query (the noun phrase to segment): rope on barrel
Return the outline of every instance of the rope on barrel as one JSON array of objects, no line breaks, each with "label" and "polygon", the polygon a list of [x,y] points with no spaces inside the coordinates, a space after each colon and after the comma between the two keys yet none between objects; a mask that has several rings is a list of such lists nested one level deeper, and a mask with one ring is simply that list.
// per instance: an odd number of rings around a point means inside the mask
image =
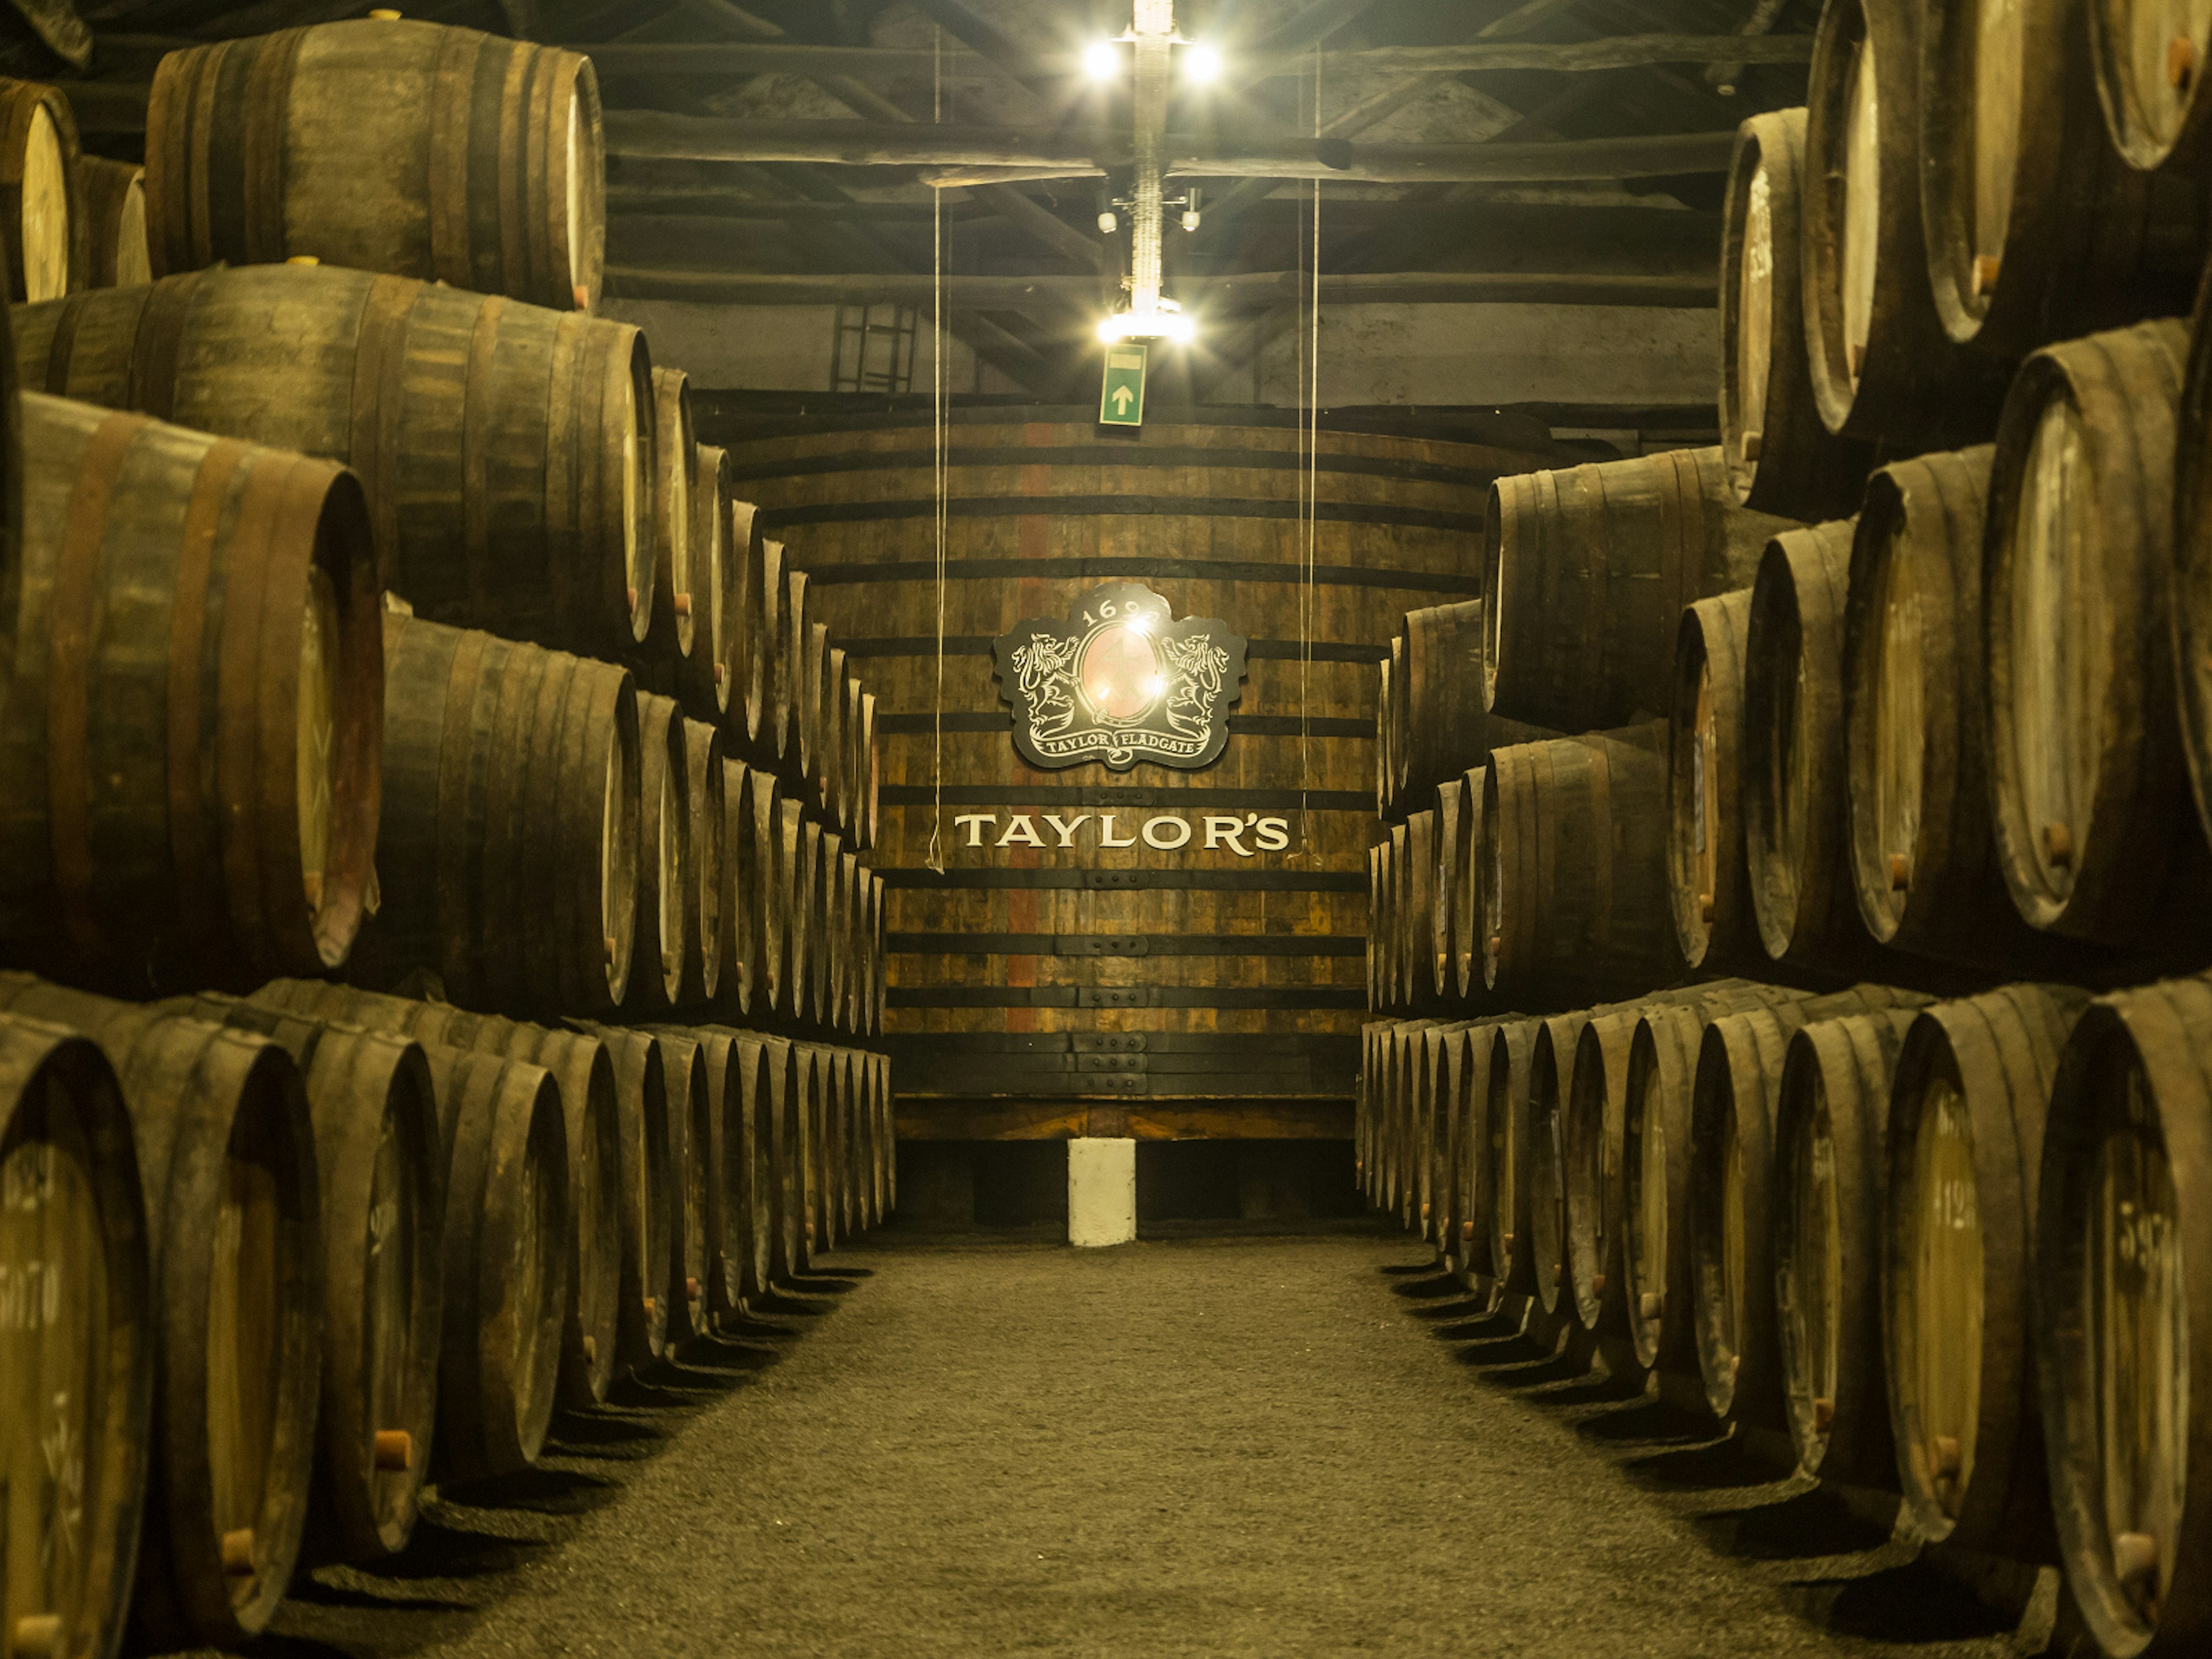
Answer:
[{"label": "rope on barrel", "polygon": [[[933,701],[933,818],[926,867],[942,874],[945,868],[941,846],[943,792],[943,735],[946,589],[947,492],[948,380],[945,370],[944,192],[939,188],[932,191],[933,234],[933,370],[936,684]],[[941,124],[943,100],[943,29],[933,26],[933,124]]]}]

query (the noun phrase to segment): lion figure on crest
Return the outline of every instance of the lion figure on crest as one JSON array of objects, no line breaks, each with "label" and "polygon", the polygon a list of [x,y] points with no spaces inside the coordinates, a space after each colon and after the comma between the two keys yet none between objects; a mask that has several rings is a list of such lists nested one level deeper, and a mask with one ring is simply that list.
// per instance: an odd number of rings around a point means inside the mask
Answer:
[{"label": "lion figure on crest", "polygon": [[1177,733],[1188,738],[1202,740],[1209,733],[1211,708],[1221,691],[1229,661],[1226,651],[1212,645],[1209,634],[1198,634],[1182,640],[1164,635],[1158,641],[1173,672],[1173,684],[1164,711],[1169,724]]},{"label": "lion figure on crest", "polygon": [[1042,738],[1058,735],[1073,723],[1077,711],[1073,696],[1073,666],[1078,642],[1064,636],[1038,634],[1012,653],[1012,662],[1018,673],[1018,688],[1027,705],[1032,736]]}]

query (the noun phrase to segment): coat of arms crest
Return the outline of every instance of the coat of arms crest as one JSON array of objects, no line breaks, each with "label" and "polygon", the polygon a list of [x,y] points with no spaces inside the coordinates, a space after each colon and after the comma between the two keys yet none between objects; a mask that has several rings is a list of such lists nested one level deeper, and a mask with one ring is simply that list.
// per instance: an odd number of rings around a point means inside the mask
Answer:
[{"label": "coat of arms crest", "polygon": [[1031,766],[1055,769],[1097,760],[1124,771],[1141,759],[1184,769],[1203,769],[1218,757],[1227,739],[1226,709],[1241,696],[1248,641],[1215,618],[1174,619],[1168,602],[1138,582],[1115,582],[1096,587],[1076,601],[1065,618],[1030,618],[994,641],[995,664],[1002,696],[1014,708],[1016,749]]}]

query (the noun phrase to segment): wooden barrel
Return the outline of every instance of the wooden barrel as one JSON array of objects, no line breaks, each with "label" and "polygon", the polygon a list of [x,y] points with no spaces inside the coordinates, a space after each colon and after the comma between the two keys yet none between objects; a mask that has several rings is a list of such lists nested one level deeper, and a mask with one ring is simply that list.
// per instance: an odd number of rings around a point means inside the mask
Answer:
[{"label": "wooden barrel", "polygon": [[881,826],[881,759],[878,732],[878,697],[874,690],[861,690],[858,714],[854,726],[854,755],[859,846],[870,853],[877,849]]},{"label": "wooden barrel", "polygon": [[423,1048],[435,1086],[447,1162],[443,1322],[438,1371],[438,1460],[444,1480],[469,1480],[509,1474],[535,1466],[557,1401],[573,1254],[565,1127],[560,1085],[544,1068],[493,1053],[433,1043]]},{"label": "wooden barrel", "polygon": [[862,908],[861,884],[863,871],[859,854],[848,848],[840,853],[839,899],[836,930],[838,981],[834,989],[835,1026],[857,1036],[863,1030],[859,1005],[861,977],[866,968],[864,948],[858,936]]},{"label": "wooden barrel", "polygon": [[[148,1645],[172,1650],[196,1641],[238,1643],[264,1630],[283,1595],[299,1555],[308,1506],[324,1345],[322,1224],[314,1131],[299,1068],[274,1042],[154,1006],[119,1003],[7,973],[0,975],[0,1003],[14,1016],[69,1026],[98,1041],[121,1083],[143,1190],[152,1194],[150,1270],[160,1325],[149,1339],[155,1366],[147,1516],[143,1536],[118,1535],[125,1571],[137,1549],[131,1620]],[[100,1182],[121,1182],[129,1160],[118,1152],[100,1158]]]},{"label": "wooden barrel", "polygon": [[632,942],[640,849],[638,701],[628,673],[611,665],[390,613],[384,619],[386,666],[382,905],[345,971],[357,982],[389,987],[419,968],[436,971],[448,994],[466,1005],[528,1014],[610,1010],[622,1001],[633,976]]},{"label": "wooden barrel", "polygon": [[369,501],[381,586],[402,593],[424,617],[603,656],[634,657],[647,630],[656,562],[650,494],[655,444],[648,354],[637,329],[391,276],[324,267],[276,265],[196,272],[142,287],[94,291],[21,313],[14,321],[18,368],[24,387],[150,413],[191,428],[345,461],[359,476]]},{"label": "wooden barrel", "polygon": [[1487,1169],[1485,1155],[1486,1142],[1486,1070],[1495,1018],[1462,1023],[1444,1039],[1438,1110],[1442,1157],[1438,1182],[1440,1192],[1436,1231],[1446,1267],[1471,1289],[1479,1289],[1488,1267]]},{"label": "wooden barrel", "polygon": [[743,617],[742,552],[732,538],[732,507],[725,473],[726,452],[717,447],[695,443],[690,452],[692,465],[690,494],[693,511],[687,541],[690,552],[690,590],[694,597],[694,647],[686,658],[681,680],[681,699],[690,714],[720,726],[729,720],[736,634]]},{"label": "wooden barrel", "polygon": [[1912,1024],[1897,1066],[1887,1135],[1887,1201],[1881,1288],[1884,1346],[1899,1474],[1913,1524],[1926,1540],[2039,1559],[2050,1528],[2050,1498],[2028,1328],[2039,1170],[2045,1110],[2061,1049],[2089,998],[2074,988],[2022,984],[1929,1008]]},{"label": "wooden barrel", "polygon": [[783,568],[781,543],[763,533],[763,515],[753,502],[732,498],[732,543],[742,542],[741,577],[742,582],[741,619],[735,637],[734,682],[729,719],[730,738],[748,762],[774,769],[778,742],[778,644],[782,636],[784,605],[789,590]]},{"label": "wooden barrel", "polygon": [[705,1090],[705,1114],[692,1149],[693,1179],[703,1188],[705,1275],[697,1314],[701,1333],[728,1329],[743,1321],[745,1296],[758,1293],[750,1204],[759,1066],[758,1048],[740,1048],[737,1032],[715,1027],[659,1028],[659,1035],[685,1036],[696,1045],[696,1068]]},{"label": "wooden barrel", "polygon": [[812,783],[824,821],[847,836],[850,830],[850,791],[845,769],[850,746],[847,717],[853,680],[846,651],[833,642],[824,655],[817,694],[818,743]]},{"label": "wooden barrel", "polygon": [[1371,848],[1369,944],[1370,963],[1370,1006],[1377,1011],[1397,1012],[1399,1008],[1395,975],[1395,869],[1398,860],[1396,849],[1403,845],[1402,826],[1395,826]]},{"label": "wooden barrel", "polygon": [[315,1553],[342,1562],[374,1561],[405,1547],[416,1520],[437,1419],[445,1278],[446,1171],[434,1082],[422,1047],[414,1040],[212,994],[162,1006],[266,1035],[291,1053],[305,1078],[321,1186],[324,1351],[313,1504]]},{"label": "wooden barrel", "polygon": [[1696,1345],[1707,1404],[1716,1420],[1787,1432],[1773,1266],[1777,1222],[1776,1105],[1790,1039],[1810,1022],[1927,1000],[1880,987],[1862,987],[1825,997],[1777,1002],[1723,1014],[1705,1026],[1692,1079],[1689,1114],[1689,1163],[1682,1219],[1687,1229]]},{"label": "wooden barrel", "polygon": [[1401,982],[1407,1006],[1425,1011],[1438,1006],[1431,962],[1432,921],[1437,893],[1437,813],[1433,806],[1409,814],[1395,918]]},{"label": "wooden barrel", "polygon": [[1452,872],[1452,890],[1448,923],[1452,962],[1450,994],[1462,1000],[1480,994],[1482,988],[1484,886],[1488,872],[1481,857],[1483,844],[1482,828],[1487,769],[1480,765],[1468,769],[1460,780],[1460,809],[1448,844],[1440,840],[1438,853],[1440,870],[1447,861]]},{"label": "wooden barrel", "polygon": [[1913,1010],[1894,1007],[1811,1023],[1790,1037],[1772,1124],[1774,1164],[1770,1191],[1775,1306],[1783,1399],[1801,1470],[1822,1480],[1853,1487],[1894,1491],[1897,1468],[1882,1364],[1879,1276],[1864,1270],[1880,1253],[1886,1169],[1885,1137],[1892,1081]]},{"label": "wooden barrel", "polygon": [[[1020,422],[981,409],[957,416],[949,454],[942,818],[933,788],[938,744],[935,436],[927,426],[738,436],[729,416],[702,417],[704,438],[730,443],[732,489],[754,501],[810,578],[805,597],[878,696],[883,827],[872,852],[890,900],[888,1034],[901,1066],[902,1111],[935,1111],[925,1100],[1000,1095],[1031,1111],[1066,1109],[1031,1086],[1042,1069],[1064,1074],[1078,1036],[1145,1036],[1129,1069],[1154,1102],[1199,1092],[1183,1054],[1202,1054],[1214,1113],[1352,1073],[1364,1003],[1364,859],[1374,812],[1374,669],[1408,608],[1476,596],[1463,554],[1492,477],[1559,455],[1347,431],[1324,433],[1314,469],[1321,502],[1310,587],[1297,505],[1306,472],[1295,432],[1261,414],[1148,422],[1135,442],[1099,438],[1092,410],[1048,410]],[[1223,759],[1202,772],[1146,769],[1092,782],[1026,766],[1010,741],[1011,713],[994,675],[993,641],[1027,619],[1062,616],[1103,580],[1146,580],[1182,617],[1212,617],[1251,642]],[[1189,824],[1188,848],[1129,843],[1154,815]],[[1233,812],[1248,833],[1207,848],[1205,817]],[[996,845],[999,836],[1032,827],[1042,842]],[[1104,941],[1135,939],[1145,952],[1107,955]],[[1065,848],[1045,819],[1075,825]],[[928,866],[933,828],[945,870]]]},{"label": "wooden barrel", "polygon": [[1534,1296],[1542,1312],[1559,1322],[1588,1328],[1581,1318],[1583,1302],[1576,1294],[1570,1268],[1571,1252],[1566,1138],[1575,1064],[1583,1032],[1597,1008],[1552,1016],[1541,1021],[1531,1053],[1529,1091],[1522,1177],[1528,1189],[1528,1251]]},{"label": "wooden barrel", "polygon": [[1753,589],[1746,635],[1741,789],[1747,872],[1753,915],[1765,952],[1777,962],[1845,975],[1866,967],[1875,955],[1858,909],[1849,858],[1842,672],[1845,599],[1855,522],[1842,520],[1778,536],[1770,544]]},{"label": "wooden barrel", "polygon": [[686,1028],[653,1027],[651,1036],[660,1052],[671,1175],[670,1249],[664,1272],[668,1312],[666,1340],[670,1350],[709,1333],[712,1321],[712,1281],[717,1277],[724,1193],[718,1173],[721,1137],[716,1127],[704,1056]]},{"label": "wooden barrel", "polygon": [[1813,386],[1804,333],[1802,220],[1805,191],[1815,186],[1805,172],[1806,109],[1800,107],[1754,115],[1740,125],[1723,201],[1720,321],[1723,359],[1720,398],[1722,445],[1736,501],[1760,511],[1799,519],[1822,519],[1850,513],[1873,456],[1862,441],[1835,437],[1823,422]]},{"label": "wooden barrel", "polygon": [[2168,611],[2187,608],[2168,597],[2172,555],[2175,422],[2188,344],[2185,324],[2166,319],[2045,349],[2027,359],[2006,403],[1990,477],[1984,573],[1990,751],[1999,867],[2020,914],[2032,925],[2078,939],[2124,944],[2203,907],[2204,840],[2181,805],[2184,780]]},{"label": "wooden barrel", "polygon": [[773,1006],[774,992],[769,978],[781,933],[769,931],[775,913],[769,891],[775,865],[775,830],[780,819],[777,779],[739,760],[723,760],[719,971],[714,1007],[717,1018],[731,1024],[750,1024],[757,1010],[763,1018]]},{"label": "wooden barrel", "polygon": [[2037,964],[2056,965],[2066,952],[2059,941],[2024,927],[1999,875],[1989,803],[1988,706],[1983,666],[1982,551],[1986,488],[1993,452],[1987,447],[1891,464],[1873,475],[1853,543],[1847,602],[1844,672],[1850,859],[1860,916],[1875,939],[1923,955],[2017,973]]},{"label": "wooden barrel", "polygon": [[638,696],[640,806],[631,978],[623,1006],[632,1017],[649,1018],[678,1006],[684,990],[684,969],[697,915],[691,901],[690,783],[683,718],[672,699],[641,691]]},{"label": "wooden barrel", "polygon": [[1691,601],[1747,585],[1767,540],[1789,522],[1737,507],[1720,449],[1682,450],[1500,479],[1492,489],[1486,530],[1484,678],[1492,713],[1569,732],[1621,726],[1665,710],[1680,611]]},{"label": "wooden barrel", "polygon": [[692,538],[696,518],[693,498],[695,438],[688,378],[682,370],[657,366],[652,369],[653,441],[652,471],[649,477],[655,550],[650,628],[643,644],[653,682],[661,690],[679,691],[689,678],[698,630],[695,607]]},{"label": "wooden barrel", "polygon": [[76,172],[80,152],[77,127],[65,95],[56,87],[0,77],[0,245],[6,255],[9,297],[17,302],[56,300],[82,287],[85,276],[81,220],[82,206]]},{"label": "wooden barrel", "polygon": [[763,977],[773,983],[774,996],[769,1011],[784,1020],[795,1020],[805,1006],[807,915],[801,904],[810,849],[799,802],[787,797],[775,801],[776,819],[772,836],[774,866],[769,873],[768,926],[775,939],[772,970]]},{"label": "wooden barrel", "polygon": [[2100,0],[2085,6],[2097,94],[2112,143],[2131,167],[2143,171],[2172,166],[2185,174],[2197,169],[2212,134],[2212,99],[2202,94],[2204,65],[2212,57],[2212,20],[2137,0]]},{"label": "wooden barrel", "polygon": [[84,286],[93,288],[130,287],[151,282],[143,166],[82,154],[76,158],[75,171],[82,213],[85,268]]},{"label": "wooden barrel", "polygon": [[683,976],[678,999],[681,1006],[697,1006],[714,1001],[722,972],[724,930],[722,908],[728,886],[726,876],[727,781],[719,729],[697,720],[681,720],[686,755],[688,863],[685,884],[687,924],[684,933]]},{"label": "wooden barrel", "polygon": [[794,1090],[792,1103],[796,1133],[793,1146],[794,1203],[799,1224],[795,1269],[802,1277],[813,1272],[816,1257],[829,1247],[823,1176],[825,1071],[821,1047],[807,1042],[793,1042]]},{"label": "wooden barrel", "polygon": [[1668,749],[1667,848],[1668,891],[1678,950],[1692,969],[1757,969],[1765,963],[1753,910],[1745,855],[1742,758],[1746,639],[1751,605],[1751,591],[1745,587],[1686,606],[1678,630]]},{"label": "wooden barrel", "polygon": [[146,1496],[155,1356],[149,1230],[131,1123],[114,1070],[94,1042],[57,1024],[14,1014],[0,1016],[0,1492],[11,1554],[0,1594],[0,1625],[15,1652],[112,1654],[123,1632]]},{"label": "wooden barrel", "polygon": [[2060,1550],[2074,1598],[2106,1652],[2186,1653],[2212,1636],[2212,1613],[2187,1565],[2202,1558],[2208,1431],[2191,1390],[2208,1366],[2204,1287],[2212,1279],[2206,1246],[2206,1133],[2212,1110],[2202,1058],[2212,1017],[2212,988],[2200,976],[2120,993],[2092,1005],[2075,1026],[2059,1062],[2045,1127],[2036,1225],[2034,1347]]},{"label": "wooden barrel", "polygon": [[1810,71],[1802,176],[1809,183],[1801,203],[1802,333],[1817,409],[1828,430],[1850,438],[1921,447],[1984,439],[2004,391],[2002,360],[1976,358],[1952,346],[1932,301],[1922,216],[1918,10],[1905,0],[1840,0],[1822,11]]},{"label": "wooden barrel", "polygon": [[896,1208],[897,1130],[892,1060],[887,1054],[872,1054],[877,1082],[878,1109],[882,1128],[881,1143],[883,1153],[879,1178],[882,1191],[881,1211],[887,1218]]},{"label": "wooden barrel", "polygon": [[726,1294],[733,1300],[733,1323],[769,1293],[774,1271],[777,1206],[773,1112],[775,1094],[768,1043],[755,1034],[721,1028],[702,1028],[702,1043],[718,1036],[728,1040],[728,1064],[723,1103],[724,1141],[732,1185],[725,1212]]},{"label": "wooden barrel", "polygon": [[344,960],[361,921],[376,843],[383,678],[373,569],[360,491],[342,468],[49,398],[22,398],[25,459],[18,654],[0,745],[0,921],[15,959],[76,979],[136,991],[248,981],[277,972],[320,973]]},{"label": "wooden barrel", "polygon": [[669,1097],[661,1049],[648,1033],[580,1021],[577,1028],[602,1041],[614,1065],[619,1135],[621,1262],[617,1318],[617,1365],[627,1370],[640,1370],[661,1357],[668,1343],[672,1316],[668,1306],[667,1283],[676,1230],[677,1178],[672,1141],[682,1127],[670,1123]]},{"label": "wooden barrel", "polygon": [[1494,750],[1488,759],[1481,813],[1485,983],[1499,996],[1525,1006],[1587,1001],[1642,991],[1680,976],[1682,961],[1669,915],[1666,857],[1666,727],[1656,720],[1645,726]]},{"label": "wooden barrel", "polygon": [[562,309],[590,310],[599,295],[604,260],[605,152],[596,77],[589,59],[575,52],[420,21],[391,13],[171,52],[159,63],[145,118],[149,222],[156,269],[165,273],[312,256],[331,264],[405,275]]},{"label": "wooden barrel", "polygon": [[604,1401],[616,1373],[622,1266],[621,1211],[624,1151],[614,1066],[605,1044],[586,1034],[463,1012],[448,1005],[376,994],[316,981],[272,981],[252,994],[257,1003],[411,1036],[428,1045],[478,1049],[543,1068],[559,1087],[568,1166],[570,1261],[566,1274],[569,1294],[562,1340],[559,1390],[562,1404],[580,1410]]},{"label": "wooden barrel", "polygon": [[[2011,9],[1964,0],[1937,0],[1925,9],[1920,29],[1921,193],[1928,264],[1937,312],[1950,339],[2002,360],[2015,360],[2045,342],[2188,308],[2203,256],[2202,201],[2176,177],[2138,173],[2117,154],[2103,130],[2093,66],[2080,47],[2086,13],[2096,28],[2129,5],[2088,0]],[[2163,82],[2152,93],[2162,103],[2173,94]]]},{"label": "wooden barrel", "polygon": [[1458,858],[1467,839],[1464,775],[1440,782],[1435,789],[1434,898],[1426,927],[1425,965],[1434,995],[1443,1003],[1453,1002],[1462,995],[1456,953],[1458,915],[1465,902],[1465,888],[1474,872]]},{"label": "wooden barrel", "polygon": [[1532,1234],[1531,1188],[1528,1179],[1529,1096],[1534,1049],[1544,1022],[1540,1018],[1508,1018],[1490,1029],[1488,1061],[1482,1066],[1478,1046],[1477,1072],[1470,1083],[1481,1085],[1487,1192],[1485,1205],[1491,1278],[1498,1291],[1527,1297],[1536,1291],[1535,1253]]},{"label": "wooden barrel", "polygon": [[771,1285],[787,1286],[805,1271],[806,1243],[805,1236],[804,1106],[802,1093],[804,1085],[796,1045],[784,1038],[762,1036],[767,1088],[768,1147]]},{"label": "wooden barrel", "polygon": [[1449,1038],[1464,1027],[1465,1022],[1445,1022],[1427,1026],[1415,1042],[1411,1054],[1412,1074],[1405,1133],[1405,1162],[1407,1173],[1407,1194],[1401,1212],[1402,1223],[1420,1237],[1437,1240],[1444,1131],[1449,1123],[1444,1052]]}]

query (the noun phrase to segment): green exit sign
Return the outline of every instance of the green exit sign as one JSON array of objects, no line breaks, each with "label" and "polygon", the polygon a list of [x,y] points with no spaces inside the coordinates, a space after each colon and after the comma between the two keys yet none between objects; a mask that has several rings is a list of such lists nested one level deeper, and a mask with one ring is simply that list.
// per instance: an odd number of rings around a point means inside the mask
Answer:
[{"label": "green exit sign", "polygon": [[1143,343],[1114,343],[1107,348],[1099,417],[1101,424],[1141,425],[1144,407],[1147,348]]}]

